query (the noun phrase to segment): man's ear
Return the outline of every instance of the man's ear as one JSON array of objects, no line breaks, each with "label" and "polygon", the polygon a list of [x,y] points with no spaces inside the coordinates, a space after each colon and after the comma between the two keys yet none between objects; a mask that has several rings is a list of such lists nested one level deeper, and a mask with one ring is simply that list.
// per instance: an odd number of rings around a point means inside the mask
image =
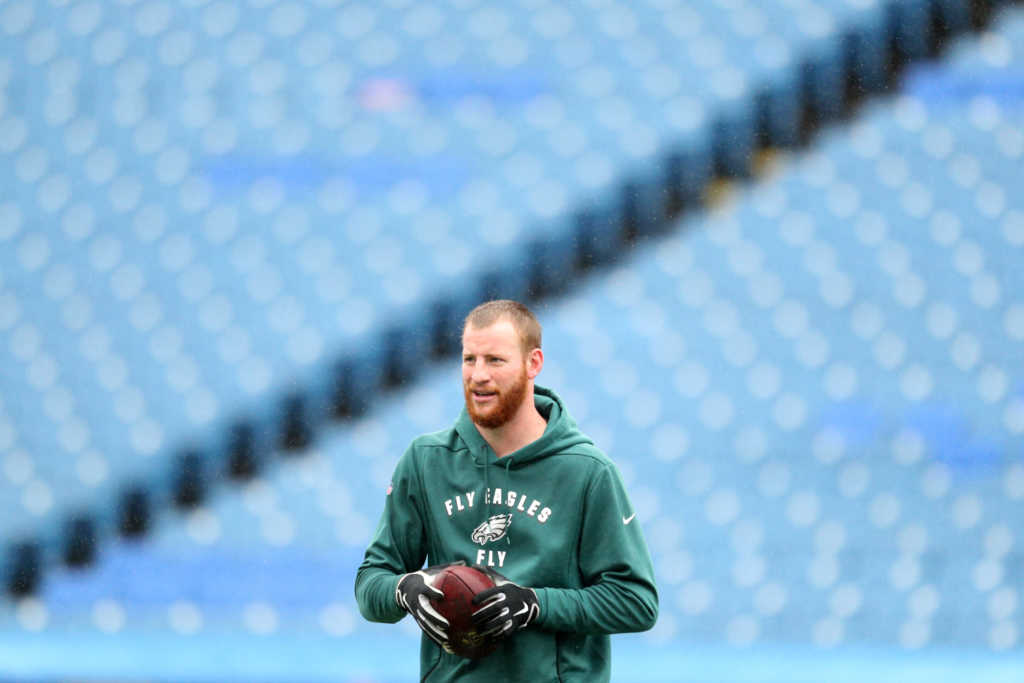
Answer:
[{"label": "man's ear", "polygon": [[532,380],[540,373],[543,367],[544,359],[543,351],[539,348],[535,348],[527,354],[526,363],[526,372],[528,379]]}]

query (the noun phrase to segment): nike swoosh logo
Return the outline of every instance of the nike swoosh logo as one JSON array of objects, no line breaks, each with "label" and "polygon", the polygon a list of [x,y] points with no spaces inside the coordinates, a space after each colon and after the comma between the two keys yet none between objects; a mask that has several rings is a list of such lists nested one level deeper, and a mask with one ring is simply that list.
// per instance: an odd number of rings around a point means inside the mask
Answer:
[{"label": "nike swoosh logo", "polygon": [[628,517],[623,517],[623,521],[622,519],[624,525],[628,525],[635,517],[636,515],[635,511],[633,514]]}]

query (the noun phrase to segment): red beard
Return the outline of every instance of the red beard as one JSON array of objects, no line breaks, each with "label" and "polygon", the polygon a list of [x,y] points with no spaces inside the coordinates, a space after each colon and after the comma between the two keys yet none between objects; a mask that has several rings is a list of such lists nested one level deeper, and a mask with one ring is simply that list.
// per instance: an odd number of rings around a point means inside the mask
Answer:
[{"label": "red beard", "polygon": [[505,391],[500,390],[495,394],[496,400],[494,405],[486,407],[483,411],[478,411],[473,401],[471,388],[464,384],[464,395],[467,411],[473,422],[484,428],[493,429],[503,426],[513,418],[521,406],[527,391],[528,383],[525,366],[517,381]]}]

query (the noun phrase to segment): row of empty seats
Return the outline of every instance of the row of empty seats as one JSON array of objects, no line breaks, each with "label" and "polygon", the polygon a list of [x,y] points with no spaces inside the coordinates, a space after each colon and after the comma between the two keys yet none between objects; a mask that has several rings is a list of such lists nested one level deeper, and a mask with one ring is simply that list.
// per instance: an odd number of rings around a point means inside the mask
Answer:
[{"label": "row of empty seats", "polygon": [[0,11],[6,49],[0,55],[0,378],[5,399],[0,414],[1,501],[0,539],[16,545],[9,584],[30,590],[36,567],[56,559],[88,563],[96,537],[143,528],[148,502],[193,501],[230,456],[240,472],[259,468],[258,459],[282,442],[301,446],[327,413],[359,414],[380,384],[403,382],[434,352],[450,350],[460,314],[483,297],[523,297],[560,290],[575,265],[616,259],[628,236],[657,231],[670,209],[694,201],[712,173],[744,175],[757,142],[795,143],[809,113],[824,120],[842,110],[850,81],[871,92],[885,86],[889,61],[925,56],[942,35],[971,25],[969,1],[933,0],[728,3],[593,3],[585,7],[524,0],[503,6],[393,3],[265,4],[241,10],[228,3],[191,6],[142,1],[116,9],[95,1],[61,7],[32,2],[8,2]]}]

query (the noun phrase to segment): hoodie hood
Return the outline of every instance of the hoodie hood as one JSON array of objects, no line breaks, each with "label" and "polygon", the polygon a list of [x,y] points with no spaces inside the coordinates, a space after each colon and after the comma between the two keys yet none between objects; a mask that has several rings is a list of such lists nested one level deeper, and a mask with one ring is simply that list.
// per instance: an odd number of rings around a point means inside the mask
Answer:
[{"label": "hoodie hood", "polygon": [[[541,437],[520,449],[501,458],[500,462],[505,469],[512,469],[563,452],[572,447],[583,444],[592,445],[592,440],[582,433],[555,392],[547,388],[534,385],[534,399],[537,410],[548,423]],[[468,447],[477,464],[486,466],[499,460],[490,446],[485,440],[471,419],[464,406],[455,426],[456,432]]]}]

